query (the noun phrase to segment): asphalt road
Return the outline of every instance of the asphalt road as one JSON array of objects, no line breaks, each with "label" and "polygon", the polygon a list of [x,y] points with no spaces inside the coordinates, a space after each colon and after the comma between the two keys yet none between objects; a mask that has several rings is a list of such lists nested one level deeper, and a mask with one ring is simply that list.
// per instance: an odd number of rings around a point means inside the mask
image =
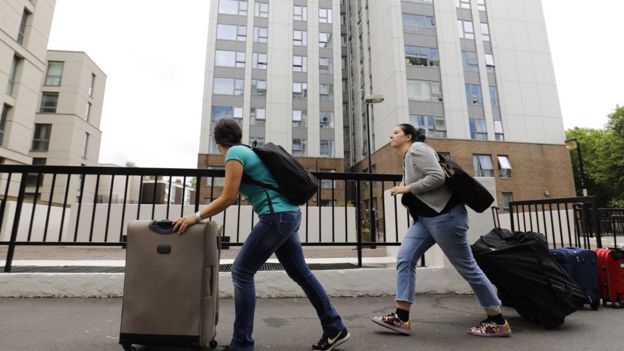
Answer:
[{"label": "asphalt road", "polygon": [[[624,310],[610,307],[602,307],[597,311],[586,309],[578,311],[568,317],[564,325],[554,330],[547,330],[522,319],[511,309],[503,310],[512,327],[513,335],[508,338],[484,338],[468,335],[465,330],[482,318],[482,313],[472,296],[460,295],[419,295],[412,310],[413,332],[411,336],[394,335],[370,322],[371,315],[393,311],[393,297],[381,297],[334,298],[333,301],[352,335],[351,340],[336,350],[503,350],[507,351],[520,350],[624,350],[622,339]],[[87,350],[104,351],[123,350],[117,343],[120,321],[121,299],[79,299],[56,298],[52,299],[0,299],[0,351],[70,351]],[[255,323],[256,350],[288,351],[309,350],[321,335],[321,329],[313,309],[306,299],[263,299],[258,301]],[[217,332],[217,340],[221,346],[228,343],[232,328],[233,300],[223,298],[220,302],[220,320]]]}]

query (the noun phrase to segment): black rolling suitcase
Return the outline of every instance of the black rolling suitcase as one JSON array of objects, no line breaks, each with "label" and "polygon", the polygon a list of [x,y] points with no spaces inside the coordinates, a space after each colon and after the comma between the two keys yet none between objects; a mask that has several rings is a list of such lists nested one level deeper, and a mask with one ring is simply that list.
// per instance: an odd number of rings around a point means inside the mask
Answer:
[{"label": "black rolling suitcase", "polygon": [[132,222],[128,225],[126,261],[121,324],[119,342],[126,351],[131,350],[133,344],[156,346],[176,346],[191,347],[203,349],[216,347],[215,335],[218,316],[218,272],[219,262],[218,229],[214,222],[201,222],[189,227],[184,235],[173,232],[171,221],[156,221],[142,220]]},{"label": "black rolling suitcase", "polygon": [[505,229],[496,228],[489,233],[483,236],[472,245],[473,254],[477,262],[487,276],[496,287],[504,305],[514,307],[521,316],[531,320],[549,329],[554,328],[564,323],[565,317],[578,309],[584,304],[586,297],[583,291],[553,259],[550,255],[544,236],[540,234],[531,232],[511,232]]},{"label": "black rolling suitcase", "polygon": [[598,280],[597,256],[595,252],[586,249],[573,247],[564,247],[550,250],[551,256],[565,269],[568,274],[583,290],[586,296],[585,303],[590,305],[593,310],[597,310],[600,305],[600,298]]}]

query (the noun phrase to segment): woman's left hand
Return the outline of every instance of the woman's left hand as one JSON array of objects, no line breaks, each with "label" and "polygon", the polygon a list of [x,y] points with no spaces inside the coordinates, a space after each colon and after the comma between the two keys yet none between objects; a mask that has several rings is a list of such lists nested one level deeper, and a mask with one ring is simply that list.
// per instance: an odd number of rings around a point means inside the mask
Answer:
[{"label": "woman's left hand", "polygon": [[183,234],[188,228],[189,227],[194,224],[197,223],[197,218],[194,213],[191,215],[186,215],[188,216],[178,218],[173,221],[173,230],[179,232],[179,234]]},{"label": "woman's left hand", "polygon": [[393,197],[394,196],[398,194],[402,194],[410,192],[410,188],[407,186],[396,186],[390,189],[390,193]]}]

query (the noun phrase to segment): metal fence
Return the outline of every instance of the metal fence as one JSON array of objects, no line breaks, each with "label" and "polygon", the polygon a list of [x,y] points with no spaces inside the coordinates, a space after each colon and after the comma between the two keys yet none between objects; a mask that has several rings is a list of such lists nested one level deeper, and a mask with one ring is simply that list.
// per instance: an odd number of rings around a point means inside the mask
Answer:
[{"label": "metal fence", "polygon": [[[188,215],[220,194],[224,169],[174,169],[152,168],[44,166],[0,165],[0,248],[7,246],[4,272],[10,272],[15,249],[21,246],[98,246],[121,247],[125,245],[126,228],[129,221],[141,219],[155,220]],[[349,246],[357,248],[358,266],[362,266],[362,249],[368,247],[400,245],[399,235],[409,223],[403,221],[406,211],[396,200],[373,199],[382,207],[374,211],[376,218],[368,219],[367,187],[373,186],[383,192],[401,181],[401,177],[397,175],[315,172],[319,182],[318,194],[300,209],[305,219],[299,231],[303,246]],[[244,198],[239,196],[237,203],[215,218],[222,225],[221,238],[232,246],[240,246],[257,219]],[[371,229],[368,223],[377,223],[376,237],[370,237]]]},{"label": "metal fence", "polygon": [[602,238],[602,226],[599,220],[599,211],[594,197],[578,197],[536,200],[518,201],[510,202],[509,214],[511,230],[532,231],[544,234],[548,243],[551,248],[570,246],[581,247],[589,249],[593,247],[603,247]]}]

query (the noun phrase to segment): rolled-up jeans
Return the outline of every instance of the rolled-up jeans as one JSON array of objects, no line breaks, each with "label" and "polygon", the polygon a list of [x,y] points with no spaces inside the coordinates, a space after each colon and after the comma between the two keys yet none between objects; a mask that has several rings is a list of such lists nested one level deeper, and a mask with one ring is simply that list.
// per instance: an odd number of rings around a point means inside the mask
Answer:
[{"label": "rolled-up jeans", "polygon": [[252,336],[256,297],[254,279],[254,275],[274,252],[290,278],[300,285],[315,309],[320,320],[324,335],[334,335],[344,327],[341,319],[332,305],[323,287],[310,270],[305,261],[299,237],[298,231],[301,221],[301,213],[297,212],[284,212],[260,215],[260,221],[254,227],[243,245],[234,262],[232,269],[232,277],[234,289],[235,318],[233,336],[229,346],[231,350],[254,350],[254,341]]},{"label": "rolled-up jeans", "polygon": [[468,218],[465,206],[461,203],[448,212],[432,217],[419,217],[417,222],[408,228],[407,232],[402,241],[397,258],[396,289],[396,300],[413,303],[415,298],[416,266],[422,255],[432,246],[437,243],[443,252],[460,275],[468,282],[476,296],[477,301],[482,308],[487,309],[499,307],[501,303],[492,284],[477,264],[474,258],[467,238]]}]

